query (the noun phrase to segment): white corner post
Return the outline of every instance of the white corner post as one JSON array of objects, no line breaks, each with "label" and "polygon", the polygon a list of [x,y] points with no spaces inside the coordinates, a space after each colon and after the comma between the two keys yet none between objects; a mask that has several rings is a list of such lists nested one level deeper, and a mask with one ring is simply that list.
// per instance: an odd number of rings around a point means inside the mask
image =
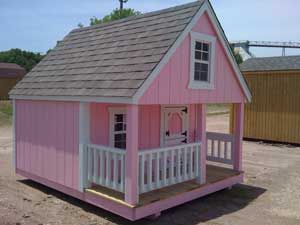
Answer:
[{"label": "white corner post", "polygon": [[244,103],[236,103],[235,105],[234,103],[234,108],[235,112],[234,113],[235,116],[234,121],[234,170],[238,171],[242,171],[242,145],[243,137],[244,109]]},{"label": "white corner post", "polygon": [[79,192],[83,192],[86,187],[87,189],[90,185],[87,178],[87,166],[88,168],[87,161],[87,157],[86,144],[90,143],[90,104],[81,102],[79,104]]},{"label": "white corner post", "polygon": [[13,116],[12,114],[12,166],[16,172],[16,165],[17,167],[16,158],[16,103],[14,98],[12,101]]},{"label": "white corner post", "polygon": [[138,186],[138,165],[139,161],[138,154],[138,120],[139,122],[138,113],[138,105],[127,105],[126,111],[127,121],[126,145],[125,166],[125,202],[131,205],[137,205],[139,200],[138,199],[139,195]]},{"label": "white corner post", "polygon": [[201,142],[200,152],[199,157],[200,165],[199,170],[199,175],[197,179],[197,182],[200,184],[205,184],[206,182],[206,154],[207,150],[206,141],[206,105],[204,104],[198,104],[196,108],[196,110],[197,116],[196,114],[197,122],[197,129],[196,133],[197,141]]}]

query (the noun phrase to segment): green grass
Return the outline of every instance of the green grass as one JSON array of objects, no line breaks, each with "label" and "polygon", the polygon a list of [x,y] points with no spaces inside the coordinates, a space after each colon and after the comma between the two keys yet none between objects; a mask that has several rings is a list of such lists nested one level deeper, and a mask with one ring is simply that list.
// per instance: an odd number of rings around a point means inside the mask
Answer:
[{"label": "green grass", "polygon": [[10,101],[0,101],[0,126],[6,126],[11,124],[12,120],[12,105]]}]

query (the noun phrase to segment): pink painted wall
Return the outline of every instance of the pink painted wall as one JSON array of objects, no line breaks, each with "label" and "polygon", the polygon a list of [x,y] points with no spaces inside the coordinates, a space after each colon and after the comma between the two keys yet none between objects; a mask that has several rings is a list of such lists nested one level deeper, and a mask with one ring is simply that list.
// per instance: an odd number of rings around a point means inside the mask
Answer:
[{"label": "pink painted wall", "polygon": [[[160,139],[161,109],[160,105],[140,105],[139,108],[139,149],[147,149],[156,148],[160,146]],[[93,103],[91,106],[91,122],[90,126],[91,130],[91,142],[94,144],[104,145],[109,146],[109,107],[120,107],[120,105],[107,104]],[[194,141],[196,129],[196,119],[195,117],[196,113],[196,109],[195,105],[189,105],[189,141],[192,142]],[[125,109],[126,107],[124,104],[123,106]]]},{"label": "pink painted wall", "polygon": [[[215,74],[215,90],[193,90],[188,88],[190,69],[190,35],[188,35],[176,51],[169,61],[163,68],[159,75],[155,79],[149,88],[141,98],[139,104],[180,104],[203,103],[221,103],[244,102],[244,96],[241,88],[219,39],[216,43]],[[194,32],[198,32],[215,36],[217,35],[211,23],[207,14],[203,14],[193,29]]]},{"label": "pink painted wall", "polygon": [[46,179],[74,189],[78,189],[78,125],[79,107],[78,103],[64,102],[36,101],[30,101],[16,100],[16,165],[17,169]]}]

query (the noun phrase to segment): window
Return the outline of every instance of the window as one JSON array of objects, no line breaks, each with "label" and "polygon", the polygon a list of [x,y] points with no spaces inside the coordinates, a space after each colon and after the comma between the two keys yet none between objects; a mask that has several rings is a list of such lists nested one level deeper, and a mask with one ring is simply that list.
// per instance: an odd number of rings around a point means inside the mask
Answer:
[{"label": "window", "polygon": [[209,50],[210,48],[208,43],[200,42],[196,41],[195,46],[195,52],[194,75],[194,80],[196,81],[200,81],[209,82],[209,60],[210,54]]},{"label": "window", "polygon": [[191,64],[189,88],[196,89],[212,89],[214,81],[214,60],[215,44],[216,38],[212,36],[191,32]]},{"label": "window", "polygon": [[122,149],[126,149],[126,116],[125,109],[115,108],[110,108],[110,145],[113,147]]}]

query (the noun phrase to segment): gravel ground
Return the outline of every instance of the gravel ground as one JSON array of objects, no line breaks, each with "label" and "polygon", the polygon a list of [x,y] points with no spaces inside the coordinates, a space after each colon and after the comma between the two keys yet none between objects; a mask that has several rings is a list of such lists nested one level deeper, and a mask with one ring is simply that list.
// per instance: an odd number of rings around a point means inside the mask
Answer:
[{"label": "gravel ground", "polygon": [[[163,212],[161,216],[155,220],[144,219],[133,223],[120,217],[98,208],[31,181],[15,175],[11,167],[11,127],[0,127],[0,225],[17,224],[37,225],[42,224],[80,224],[84,225],[109,224],[174,224],[183,225],[210,224],[255,225],[270,224],[274,225],[288,224],[293,225],[300,224],[300,148],[283,145],[275,145],[253,142],[244,142],[244,157],[245,183],[234,186],[231,190],[224,190]],[[217,115],[208,117],[207,123],[210,130],[226,131],[228,122],[228,115]]]}]

